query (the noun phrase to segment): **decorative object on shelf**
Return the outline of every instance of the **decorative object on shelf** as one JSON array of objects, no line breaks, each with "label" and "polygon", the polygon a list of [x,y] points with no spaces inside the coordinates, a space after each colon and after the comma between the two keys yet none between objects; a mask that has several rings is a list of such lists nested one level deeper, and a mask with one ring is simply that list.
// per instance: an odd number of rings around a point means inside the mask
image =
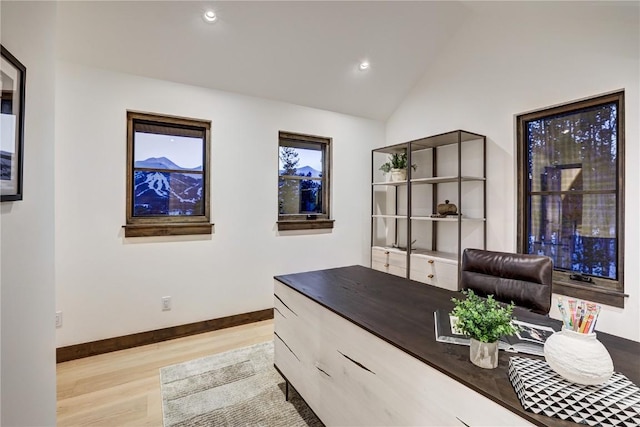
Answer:
[{"label": "decorative object on shelf", "polygon": [[437,210],[438,214],[443,215],[456,215],[457,213],[457,206],[449,201],[450,200],[445,200],[445,204],[438,204],[437,206]]},{"label": "decorative object on shelf", "polygon": [[0,201],[15,201],[23,199],[22,181],[24,126],[26,67],[3,46],[0,46],[1,54],[1,60],[0,73],[2,77],[0,127],[2,131],[0,137]]},{"label": "decorative object on shelf", "polygon": [[[389,161],[383,164],[379,169],[383,171],[386,174],[390,172],[391,174],[391,181],[397,182],[406,180],[407,166],[407,151],[398,153],[394,153],[390,156]],[[417,166],[415,164],[411,165],[411,166],[414,171],[416,170]]]},{"label": "decorative object on shelf", "polygon": [[391,181],[394,182],[406,181],[407,177],[407,170],[405,169],[395,169],[395,168],[391,170]]},{"label": "decorative object on shelf", "polygon": [[554,372],[544,360],[514,356],[509,359],[509,378],[524,409],[530,412],[569,421],[583,425],[596,426],[608,425],[623,426],[640,426],[640,389],[623,374],[616,371],[604,385],[583,385],[572,383]]},{"label": "decorative object on shelf", "polygon": [[472,290],[462,291],[466,299],[451,298],[455,305],[451,315],[457,318],[456,327],[459,331],[471,338],[470,349],[470,359],[473,364],[486,369],[492,369],[498,367],[498,346],[497,341],[503,336],[509,336],[515,334],[520,328],[512,323],[514,304],[502,305],[490,295],[485,299],[478,296]]},{"label": "decorative object on shelf", "polygon": [[450,200],[445,200],[445,204],[438,204],[437,207],[437,215],[432,215],[432,217],[439,217],[443,218],[448,216],[451,215],[458,215],[457,210],[457,206],[449,201]]},{"label": "decorative object on shelf", "polygon": [[[398,249],[402,251],[406,251],[408,249],[405,247],[401,246],[396,242],[391,245],[392,248]],[[414,250],[415,250],[414,245],[416,243],[417,239],[411,242],[411,249]]]}]

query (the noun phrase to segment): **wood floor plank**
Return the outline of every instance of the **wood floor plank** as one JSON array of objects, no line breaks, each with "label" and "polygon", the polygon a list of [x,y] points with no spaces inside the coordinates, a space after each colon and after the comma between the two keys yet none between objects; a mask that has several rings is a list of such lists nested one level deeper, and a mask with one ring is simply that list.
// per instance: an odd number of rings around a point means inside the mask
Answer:
[{"label": "wood floor plank", "polygon": [[163,367],[234,349],[240,348],[273,339],[273,319],[187,337],[61,363],[57,365],[57,426],[162,426],[162,414],[159,369]]}]

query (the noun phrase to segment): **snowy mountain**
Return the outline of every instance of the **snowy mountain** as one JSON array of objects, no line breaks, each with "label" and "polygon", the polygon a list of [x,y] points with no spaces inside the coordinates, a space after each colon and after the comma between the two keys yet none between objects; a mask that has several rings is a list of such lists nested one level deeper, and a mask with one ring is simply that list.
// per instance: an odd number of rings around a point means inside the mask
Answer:
[{"label": "snowy mountain", "polygon": [[137,161],[134,163],[134,167],[139,168],[164,169],[178,170],[193,171],[202,171],[202,165],[191,169],[178,166],[169,159],[165,157],[152,157],[142,161]]},{"label": "snowy mountain", "polygon": [[11,178],[12,161],[13,153],[8,152],[4,151],[0,151],[0,180],[10,180]]},{"label": "snowy mountain", "polygon": [[[321,177],[321,172],[309,166],[302,166],[304,167],[297,168],[296,171],[296,175],[301,176],[308,176],[309,173],[312,173],[309,176],[319,178],[317,177]],[[284,171],[280,169],[280,175],[282,175]]]},{"label": "snowy mountain", "polygon": [[204,214],[202,199],[203,178],[201,174],[174,173],[153,171],[135,171],[134,176],[134,216],[172,215],[200,215]]}]

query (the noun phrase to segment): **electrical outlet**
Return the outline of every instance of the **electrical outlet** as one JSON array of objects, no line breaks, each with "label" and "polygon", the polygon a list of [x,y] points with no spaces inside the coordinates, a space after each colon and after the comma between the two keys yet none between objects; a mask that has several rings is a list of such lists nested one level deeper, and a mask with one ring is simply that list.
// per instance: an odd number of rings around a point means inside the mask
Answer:
[{"label": "electrical outlet", "polygon": [[55,324],[56,328],[61,328],[63,325],[63,315],[62,311],[56,311],[55,316]]},{"label": "electrical outlet", "polygon": [[163,311],[167,311],[171,310],[172,306],[171,301],[171,296],[164,296],[166,297],[162,297],[161,302],[162,300],[162,309]]}]

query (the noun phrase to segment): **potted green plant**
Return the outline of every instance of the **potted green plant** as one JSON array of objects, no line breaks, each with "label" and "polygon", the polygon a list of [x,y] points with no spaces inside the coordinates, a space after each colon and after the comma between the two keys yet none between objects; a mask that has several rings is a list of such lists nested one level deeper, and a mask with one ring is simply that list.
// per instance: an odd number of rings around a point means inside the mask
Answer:
[{"label": "potted green plant", "polygon": [[507,305],[501,304],[490,295],[486,298],[482,298],[470,290],[461,292],[467,297],[463,299],[451,298],[455,305],[451,315],[457,318],[455,326],[460,332],[470,337],[471,341],[470,348],[470,359],[472,363],[483,368],[496,368],[498,364],[498,340],[503,336],[509,336],[514,334],[520,329],[512,323],[514,303]]},{"label": "potted green plant", "polygon": [[[383,164],[380,168],[385,174],[391,172],[391,181],[402,181],[406,180],[406,175],[408,160],[406,150],[405,152],[394,153],[390,155],[389,161]],[[416,164],[410,165],[415,172],[416,169]]]}]

